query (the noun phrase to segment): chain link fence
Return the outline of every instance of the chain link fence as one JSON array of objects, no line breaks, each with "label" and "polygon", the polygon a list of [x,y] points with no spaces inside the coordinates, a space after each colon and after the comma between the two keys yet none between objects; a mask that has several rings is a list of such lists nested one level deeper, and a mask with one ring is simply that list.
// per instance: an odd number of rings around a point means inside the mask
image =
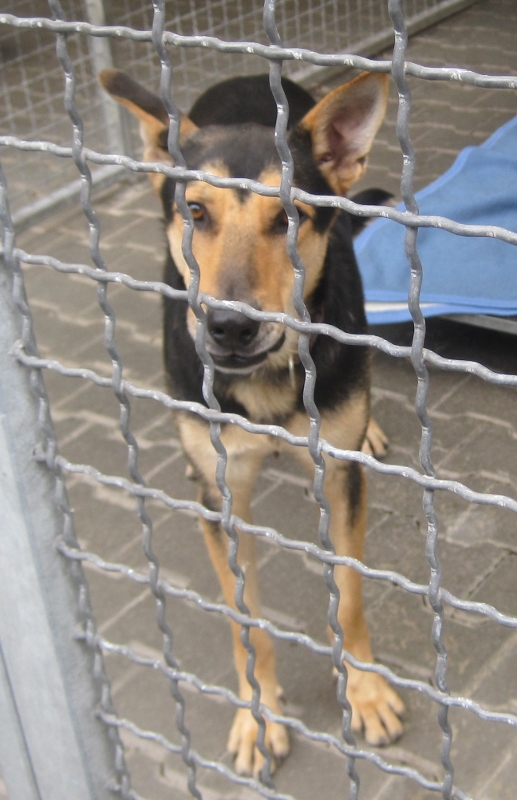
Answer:
[{"label": "chain link fence", "polygon": [[[347,784],[346,797],[365,800],[357,766],[366,761],[384,774],[407,777],[414,789],[449,798],[469,799],[454,778],[453,738],[449,718],[451,709],[461,708],[477,720],[515,727],[517,715],[507,710],[491,710],[476,700],[450,692],[447,678],[448,654],[443,635],[446,608],[489,619],[501,626],[517,628],[517,618],[481,602],[470,601],[443,589],[437,548],[438,530],[435,496],[453,494],[468,503],[517,511],[517,501],[509,496],[478,491],[456,480],[437,477],[431,456],[432,427],[428,411],[429,366],[442,371],[466,372],[494,386],[516,387],[517,375],[499,374],[476,363],[444,358],[424,347],[425,323],[418,304],[422,270],[418,256],[417,237],[419,227],[438,227],[457,235],[496,238],[516,246],[517,235],[500,227],[459,224],[445,218],[419,215],[413,192],[414,154],[409,134],[411,103],[408,75],[424,81],[461,81],[468,86],[517,89],[517,79],[452,68],[428,67],[406,61],[408,21],[419,4],[403,9],[400,0],[368,5],[381,16],[365,16],[358,29],[365,40],[390,23],[395,34],[394,59],[377,61],[358,55],[321,52],[342,49],[350,40],[316,38],[305,45],[297,25],[303,17],[303,8],[287,17],[287,3],[265,3],[262,41],[254,41],[243,28],[226,27],[215,19],[225,6],[206,6],[207,22],[197,7],[189,4],[182,17],[184,28],[174,28],[163,2],[155,1],[151,17],[141,16],[143,27],[137,30],[129,7],[123,26],[82,20],[80,8],[66,15],[58,0],[50,0],[51,15],[24,16],[0,13],[0,23],[14,36],[36,36],[55,46],[64,82],[64,102],[73,131],[72,144],[63,125],[63,138],[34,121],[34,129],[0,136],[0,143],[22,160],[41,152],[48,163],[66,164],[79,174],[81,203],[89,228],[88,245],[93,266],[24,251],[16,245],[10,202],[9,154],[5,178],[2,174],[0,215],[4,229],[3,252],[6,279],[19,317],[19,335],[10,345],[11,356],[29,371],[39,426],[35,456],[52,477],[62,528],[57,550],[74,571],[74,589],[80,614],[75,636],[87,646],[96,671],[98,703],[96,713],[112,736],[114,789],[123,798],[137,798],[124,760],[118,732],[126,731],[142,741],[153,742],[184,761],[191,797],[209,796],[199,788],[199,772],[220,774],[231,785],[268,798],[286,800],[291,796],[274,788],[269,755],[260,780],[236,774],[222,759],[204,757],[191,736],[187,716],[191,692],[222,698],[235,708],[251,707],[263,736],[265,718],[282,722],[293,734],[341,753]],[[173,62],[195,55],[185,68],[185,83],[177,95],[186,103],[190,69],[197,70],[205,82],[209,59],[245,62],[268,63],[272,88],[282,113],[287,111],[279,80],[284,64],[290,74],[309,72],[315,67],[360,69],[393,74],[400,101],[396,128],[403,157],[402,194],[407,210],[368,208],[362,213],[387,217],[406,227],[406,248],[411,271],[410,308],[414,324],[412,346],[397,346],[376,335],[353,336],[326,324],[311,322],[303,301],[302,280],[296,282],[292,300],[299,316],[265,314],[239,302],[231,306],[253,319],[279,321],[299,334],[299,354],[306,373],[305,407],[311,424],[308,437],[296,437],[280,426],[256,424],[236,414],[221,413],[213,393],[214,366],[200,335],[196,348],[204,369],[205,404],[178,402],[159,390],[144,388],[129,380],[115,341],[115,313],[106,295],[109,285],[122,285],[133,291],[184,299],[194,311],[202,328],[205,324],[200,302],[210,308],[223,307],[211,297],[198,295],[195,279],[186,293],[156,281],[138,280],[122,271],[109,271],[101,253],[100,227],[91,200],[93,169],[146,173],[151,168],[130,154],[108,153],[109,147],[97,146],[95,128],[84,130],[81,91],[92,84],[91,75],[83,82],[81,70],[92,41],[108,40],[129,51],[142,43],[159,57],[164,102],[173,120],[178,121]],[[262,705],[256,681],[251,702],[241,700],[227,686],[210,684],[181,667],[175,653],[174,626],[169,624],[165,608],[178,598],[191,608],[232,619],[247,633],[248,671],[253,680],[255,654],[249,643],[250,628],[266,629],[272,637],[324,658],[344,674],[342,662],[383,675],[391,685],[428,699],[440,733],[441,776],[431,780],[422,769],[398,763],[357,743],[350,729],[350,712],[340,679],[336,698],[343,711],[339,734],[310,728],[293,714],[275,715]],[[155,505],[219,522],[231,538],[235,525],[256,538],[274,542],[282,549],[307,554],[323,566],[328,594],[328,623],[335,632],[334,646],[323,646],[313,637],[265,619],[252,619],[242,607],[235,610],[165,578],[154,548],[153,519],[149,509]],[[320,420],[314,400],[314,368],[307,344],[314,333],[353,345],[367,345],[395,359],[411,359],[417,382],[415,411],[421,427],[420,468],[384,463],[364,453],[340,450],[320,437]],[[418,583],[391,569],[373,569],[353,559],[336,556],[328,546],[326,505],[321,464],[323,454],[338,460],[359,463],[376,473],[412,483],[422,492],[427,528],[425,549],[430,581]],[[227,458],[219,436],[225,423],[309,450],[316,466],[312,490],[320,511],[320,544],[288,538],[267,525],[253,525],[234,517],[225,476]],[[336,615],[337,591],[332,575],[335,565],[350,566],[369,581],[390,583],[409,595],[425,599],[432,610],[431,636],[436,658],[433,681],[404,677],[382,663],[362,664],[344,651]],[[211,511],[193,500],[177,498],[144,482],[139,465],[139,448],[130,424],[130,410],[141,398],[168,409],[189,411],[208,423],[218,455],[218,486],[225,501],[222,512]],[[21,263],[81,277],[94,285],[104,321],[104,342],[112,368],[111,374],[40,357],[34,340],[31,316],[23,288]],[[59,453],[41,376],[44,372],[92,384],[114,394],[119,412],[119,432],[126,446],[128,478],[63,458]],[[121,561],[115,563],[80,548],[74,535],[71,510],[64,487],[65,476],[81,476],[101,487],[116,487],[135,503],[142,530],[142,547],[149,568],[138,570]],[[150,590],[155,602],[157,624],[163,640],[162,657],[144,656],[128,644],[116,644],[97,632],[79,563]],[[115,712],[100,659],[110,653],[164,676],[168,683],[177,732],[175,740],[142,728]],[[247,188],[259,194],[281,197],[287,211],[292,200],[362,212],[347,198],[309,195],[289,184],[290,156],[280,124],[276,125],[284,177],[280,187],[268,187],[243,179],[219,178],[205,172],[192,174],[181,166],[152,165],[152,170],[173,177],[181,188],[190,179],[225,188]],[[322,22],[308,26],[319,35],[330,26],[323,13],[335,13],[342,20],[340,5],[328,4],[304,12]],[[245,577],[233,553],[231,565],[241,593]],[[192,218],[184,212],[186,247],[193,230]],[[289,235],[295,243],[299,224],[290,218]],[[140,79],[148,55],[136,60]],[[61,91],[56,82],[50,92],[55,100]],[[199,276],[190,250],[192,277]],[[216,36],[198,32],[211,26]],[[438,4],[422,3],[433,10]]]},{"label": "chain link fence", "polygon": [[[122,33],[107,38],[68,34],[68,50],[75,69],[75,102],[84,125],[85,144],[101,152],[124,153],[133,157],[140,153],[140,143],[136,127],[128,115],[122,116],[100,89],[95,75],[102,69],[114,65],[126,71],[145,85],[156,85],[160,69],[155,50],[148,36],[135,33],[150,31],[153,15],[152,3],[124,0],[72,0],[64,6],[67,19],[83,23],[76,29],[87,33],[89,24],[116,26]],[[45,137],[57,144],[65,146],[69,139],[67,123],[62,114],[63,74],[55,53],[54,35],[47,27],[21,23],[15,26],[3,25],[0,31],[0,49],[3,65],[0,77],[0,113],[6,133],[29,140]],[[310,49],[328,53],[351,52],[370,55],[388,44],[393,36],[385,3],[374,0],[326,0],[317,4],[302,0],[283,0],[277,11],[279,31],[285,46]],[[44,153],[26,152],[22,157],[16,148],[4,150],[3,164],[10,187],[11,210],[18,231],[78,195],[79,187],[74,169],[70,162],[46,158]],[[223,0],[216,2],[188,2],[166,2],[166,25],[185,46],[187,37],[212,37],[224,43],[244,41],[266,43],[262,20],[262,5],[259,1]],[[174,97],[180,109],[187,111],[216,75],[219,80],[238,74],[253,74],[263,69],[263,60],[252,53],[211,47],[178,46],[171,53],[174,69]],[[467,4],[473,0],[407,0],[405,9],[410,30],[416,30]],[[15,3],[3,3],[2,10],[24,18],[48,15],[47,0],[21,0]],[[303,59],[285,63],[285,73],[307,84],[321,79],[321,68]],[[121,177],[121,170],[114,165],[92,164],[94,186],[104,186]],[[124,36],[123,29],[129,29],[133,32]]]}]

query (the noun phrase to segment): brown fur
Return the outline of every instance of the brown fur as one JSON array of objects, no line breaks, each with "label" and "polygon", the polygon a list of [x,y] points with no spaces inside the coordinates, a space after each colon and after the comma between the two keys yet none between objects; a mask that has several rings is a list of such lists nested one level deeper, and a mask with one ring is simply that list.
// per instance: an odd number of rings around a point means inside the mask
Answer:
[{"label": "brown fur", "polygon": [[[292,297],[294,273],[285,245],[286,218],[280,199],[239,190],[223,189],[194,180],[186,185],[186,199],[194,220],[193,254],[200,268],[200,291],[219,300],[238,300],[263,311],[294,313]],[[208,329],[206,344],[217,368],[214,389],[229,409],[235,406],[251,420],[280,423],[295,436],[308,436],[310,424],[301,399],[304,376],[298,357],[298,334],[278,322],[263,322],[253,332],[252,344],[219,345],[217,325]],[[363,75],[330,93],[302,117],[291,141],[300,149],[308,136],[311,148],[306,166],[316,189],[343,195],[363,173],[371,144],[384,115],[388,84],[382,75]],[[321,437],[339,448],[356,450],[368,443],[378,455],[387,446],[383,432],[369,418],[369,358],[351,350],[350,373],[333,376],[343,389],[331,400],[321,399]],[[366,523],[366,492],[364,476],[358,465],[326,457],[325,493],[331,508],[330,535],[337,553],[362,560]],[[313,474],[314,465],[307,448],[293,447],[272,436],[251,434],[236,425],[223,425],[220,436],[228,456],[226,480],[232,493],[234,516],[250,522],[250,498],[261,463],[266,455],[281,450],[289,452]],[[347,695],[353,709],[352,728],[363,729],[370,744],[384,744],[401,734],[402,701],[379,675],[348,668]],[[100,74],[102,85],[141,121],[145,161],[173,163],[164,145],[169,120],[159,100],[117,71],[107,70]],[[324,216],[316,207],[296,202],[301,218],[297,248],[305,267],[304,299],[317,318],[317,298],[336,236],[337,216]],[[212,508],[220,508],[221,501],[215,478],[217,455],[210,442],[208,426],[194,414],[177,414],[177,423],[183,447],[200,485],[199,501]],[[362,605],[361,578],[355,570],[339,566],[334,572],[340,593],[338,619],[345,633],[345,648],[363,662],[373,661]],[[183,148],[210,148],[216,152],[195,165],[220,177],[231,177],[232,143],[242,148],[242,128],[223,125],[201,130],[183,115],[179,132]],[[236,756],[236,771],[259,774],[264,760],[255,745],[257,726],[249,710],[239,709],[230,733],[229,748]],[[256,651],[255,675],[261,685],[261,703],[280,714],[273,644],[265,632],[253,627],[249,634]],[[219,526],[202,520],[204,537],[227,604],[235,607],[235,579],[227,561],[228,539]],[[182,252],[183,220],[175,208],[165,208],[171,257],[170,273],[177,285],[189,286],[190,271]],[[246,575],[244,600],[254,618],[261,616],[253,537],[239,532],[238,560]],[[166,307],[165,330],[168,377],[172,393],[187,399],[196,399],[192,393],[199,392],[200,374],[194,390],[183,388],[178,371],[199,368],[184,363],[174,339],[167,356],[167,313],[180,314],[174,306]],[[343,318],[343,329],[362,330],[361,290],[349,241],[342,242],[355,294]],[[251,688],[246,678],[247,654],[240,640],[240,627],[232,622],[235,659],[241,698],[251,700]],[[266,722],[266,745],[276,759],[287,755],[289,744],[285,726]],[[280,163],[268,158],[252,177],[269,186],[279,186],[281,178]],[[244,129],[252,141],[262,141],[276,154],[259,125]],[[196,318],[190,308],[182,324],[193,339],[196,333]],[[155,188],[164,198],[165,176],[150,174]],[[243,352],[240,372],[224,353]],[[332,344],[325,350],[327,361],[342,353]],[[314,358],[324,348],[321,341],[314,346]],[[297,161],[298,174],[303,176],[304,165]],[[248,361],[263,356],[261,363]]]}]

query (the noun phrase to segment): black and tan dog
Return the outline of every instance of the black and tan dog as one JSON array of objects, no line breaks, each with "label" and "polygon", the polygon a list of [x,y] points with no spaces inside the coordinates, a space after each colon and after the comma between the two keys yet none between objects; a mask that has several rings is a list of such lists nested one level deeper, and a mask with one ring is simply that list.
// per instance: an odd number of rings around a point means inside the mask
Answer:
[{"label": "black and tan dog", "polygon": [[[200,291],[220,300],[242,301],[257,310],[293,314],[293,268],[286,252],[287,216],[278,197],[262,196],[243,189],[218,188],[201,181],[188,181],[185,196],[194,222],[192,250],[200,268]],[[215,365],[214,391],[223,411],[236,412],[255,422],[281,424],[294,435],[307,436],[309,424],[302,397],[305,374],[297,356],[298,334],[277,322],[257,322],[239,311],[207,309],[206,347]],[[309,94],[288,80],[283,83],[290,105],[289,147],[294,159],[294,185],[316,195],[344,195],[363,174],[371,145],[385,114],[388,87],[386,75],[365,74],[336,89],[315,105]],[[266,76],[232,79],[207,91],[180,124],[180,148],[188,168],[206,170],[217,176],[253,179],[274,187],[281,183],[281,165],[272,131],[277,114]],[[366,331],[361,282],[352,248],[351,219],[347,213],[296,201],[300,222],[298,249],[305,268],[304,299],[313,319],[359,335]],[[367,437],[375,450],[383,447],[383,434],[369,419],[369,354],[364,347],[346,346],[322,334],[311,341],[311,354],[317,369],[315,400],[321,415],[321,436],[338,448],[361,449]],[[326,459],[325,493],[331,508],[330,534],[337,553],[362,559],[366,521],[366,493],[363,472],[356,463]],[[168,386],[172,397],[203,403],[201,365],[195,350],[196,318],[185,302],[164,299],[164,352]],[[227,481],[233,496],[233,513],[250,522],[250,497],[263,457],[281,448],[292,452],[310,472],[314,465],[306,448],[289,447],[273,437],[248,433],[238,426],[224,425],[220,434],[228,455]],[[378,745],[397,739],[401,732],[402,701],[378,674],[348,668],[347,695],[353,709],[352,728],[363,729],[368,742]],[[169,119],[162,102],[123,73],[106,69],[99,77],[104,88],[140,119],[146,161],[172,163],[166,147]],[[208,426],[195,414],[177,414],[177,425],[186,455],[201,482],[200,499],[210,509],[220,509],[221,501],[215,478],[216,454],[209,440]],[[340,590],[339,620],[345,632],[344,647],[359,660],[372,662],[369,636],[362,609],[361,577],[351,568],[337,567],[334,574]],[[155,172],[150,177],[163,202],[169,247],[164,280],[175,289],[186,289],[191,276],[182,251],[183,220],[175,205],[173,180]],[[255,745],[257,726],[249,710],[238,710],[228,741],[240,773],[258,772],[263,760]],[[250,637],[256,649],[256,676],[261,684],[261,701],[277,714],[279,691],[272,643],[265,632],[252,627]],[[235,579],[227,563],[227,538],[218,525],[202,521],[205,539],[227,603],[234,606]],[[253,616],[260,616],[253,536],[239,533],[239,560],[246,574],[244,599]],[[242,698],[251,699],[251,689],[245,675],[246,657],[238,626],[232,622],[236,664]],[[286,756],[289,745],[285,727],[268,721],[265,742],[275,757]]]}]

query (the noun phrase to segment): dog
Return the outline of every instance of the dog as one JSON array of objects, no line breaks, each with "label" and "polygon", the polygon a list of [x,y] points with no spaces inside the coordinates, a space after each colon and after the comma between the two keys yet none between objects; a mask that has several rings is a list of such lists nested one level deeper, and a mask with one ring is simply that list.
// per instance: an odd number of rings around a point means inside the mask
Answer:
[{"label": "dog", "polygon": [[[258,310],[296,315],[292,298],[294,270],[286,251],[287,215],[278,197],[260,195],[243,188],[229,189],[194,180],[187,182],[185,198],[194,224],[192,251],[200,269],[200,291],[219,300],[241,301]],[[207,308],[205,345],[215,367],[213,390],[223,412],[235,412],[257,423],[278,424],[297,436],[308,436],[309,420],[303,404],[304,369],[298,357],[298,333],[278,322],[257,321],[238,310]],[[344,196],[365,171],[368,154],[386,111],[389,78],[377,73],[365,73],[332,91],[316,103],[308,92],[287,79],[282,79],[290,111],[287,139],[294,163],[294,185],[312,194]],[[206,170],[216,176],[253,179],[269,186],[280,186],[281,168],[273,131],[277,112],[266,75],[230,79],[208,90],[181,119],[179,141],[184,163],[192,170]],[[361,281],[352,247],[352,218],[344,211],[295,201],[300,223],[297,247],[305,268],[304,300],[313,321],[325,322],[352,334],[367,332]],[[370,357],[366,347],[345,345],[326,335],[311,336],[310,351],[317,373],[314,396],[321,418],[321,436],[340,449],[383,451],[387,440],[369,416]],[[325,494],[331,508],[330,535],[337,554],[362,560],[366,521],[365,477],[359,463],[326,458]],[[315,467],[307,448],[291,446],[276,437],[249,433],[236,425],[221,425],[221,439],[228,456],[226,480],[233,497],[233,514],[250,522],[250,497],[262,461],[270,452],[289,451],[312,473]],[[164,359],[168,390],[173,398],[205,403],[202,392],[203,367],[195,352],[196,316],[185,302],[164,297]],[[397,739],[402,731],[403,702],[381,675],[348,667],[347,697],[352,709],[352,730],[363,730],[368,743],[381,746]],[[166,145],[170,119],[161,100],[123,73],[109,69],[99,75],[104,89],[138,118],[144,145],[144,161],[173,164]],[[193,413],[176,413],[177,428],[186,457],[200,483],[199,501],[207,508],[220,511],[222,501],[215,479],[217,455],[210,441],[208,424]],[[344,647],[362,662],[374,661],[362,607],[361,576],[351,568],[336,566],[334,576],[340,592],[338,619],[344,631]],[[190,271],[182,250],[183,219],[176,205],[174,180],[160,173],[148,173],[163,204],[168,243],[164,282],[178,290],[189,287]],[[227,742],[238,773],[259,775],[264,759],[256,745],[257,724],[249,709],[239,708]],[[280,714],[274,648],[265,630],[250,628],[250,638],[256,652],[255,675],[261,687],[261,703]],[[220,525],[201,519],[204,537],[227,604],[235,608],[235,578],[227,561],[228,540]],[[238,559],[245,572],[244,601],[253,617],[260,617],[254,537],[239,531]],[[249,701],[253,691],[246,677],[247,653],[240,639],[240,626],[231,622],[240,697]],[[290,747],[285,726],[266,720],[265,744],[275,761],[285,757]]]}]

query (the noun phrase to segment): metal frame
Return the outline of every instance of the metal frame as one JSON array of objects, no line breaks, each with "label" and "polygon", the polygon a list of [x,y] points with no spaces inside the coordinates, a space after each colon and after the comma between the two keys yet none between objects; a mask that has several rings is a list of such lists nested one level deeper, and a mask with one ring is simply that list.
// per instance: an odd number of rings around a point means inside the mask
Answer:
[{"label": "metal frame", "polygon": [[[91,36],[88,40],[92,69],[91,89],[98,97],[100,109],[99,129],[97,139],[101,133],[109,152],[135,156],[137,152],[128,132],[128,124],[121,124],[125,113],[95,85],[94,75],[104,68],[114,65],[110,38]],[[80,188],[75,180],[54,190],[33,201],[26,203],[14,212],[13,218],[17,231],[22,231],[77,200]],[[477,0],[431,0],[431,5],[418,13],[412,13],[408,20],[408,32],[413,34],[470,5]],[[389,26],[365,37],[359,32],[350,31],[349,36],[352,40],[347,45],[347,51],[366,56],[373,56],[393,43],[393,31]],[[287,72],[293,79],[310,88],[335,74],[336,68],[312,64],[305,62],[287,65]],[[106,26],[105,0],[82,0],[85,18],[91,25],[99,27]],[[100,190],[123,178],[123,170],[97,170],[93,177],[94,186]],[[175,71],[177,89],[183,96],[188,106],[193,99],[188,90],[188,63],[179,66]],[[148,3],[143,0],[137,4],[129,4],[125,17],[130,18]],[[134,63],[121,63],[116,56],[117,65],[132,70],[136,69]],[[245,57],[240,65],[233,68],[238,72],[246,63]],[[210,51],[198,57],[208,57]],[[116,24],[118,20],[112,19],[110,24]],[[412,0],[413,5],[421,1]],[[27,196],[31,197],[31,192],[27,190]],[[342,71],[342,65],[336,69]]]},{"label": "metal frame", "polygon": [[[437,7],[424,10],[418,14],[406,19],[406,27],[408,36],[412,36],[428,28],[478,2],[478,0],[441,0]],[[375,35],[359,40],[350,47],[349,51],[361,56],[370,57],[374,56],[393,45],[394,34],[392,27],[382,31],[378,31]],[[297,72],[291,73],[290,77],[310,89],[339,72],[339,68],[315,66],[311,68],[306,67]]]},{"label": "metal frame", "polygon": [[471,314],[450,314],[448,315],[443,315],[443,318],[460,323],[510,334],[517,335],[517,317],[497,317],[492,315],[482,314],[475,315]]},{"label": "metal frame", "polygon": [[[40,374],[18,364],[11,352],[13,345],[23,337],[23,317],[13,298],[13,283],[10,267],[0,258],[0,458],[0,662],[0,770],[12,800],[99,800],[113,796],[108,788],[116,783],[114,766],[117,746],[95,714],[104,691],[103,705],[110,704],[100,654],[74,637],[86,620],[92,623],[84,578],[79,564],[72,567],[57,555],[56,547],[65,535],[71,547],[75,545],[64,485],[59,473],[34,459],[35,452],[42,444],[41,415],[48,403]],[[48,415],[45,420],[46,447],[52,447],[52,429]],[[18,285],[19,301],[25,301]]]}]

